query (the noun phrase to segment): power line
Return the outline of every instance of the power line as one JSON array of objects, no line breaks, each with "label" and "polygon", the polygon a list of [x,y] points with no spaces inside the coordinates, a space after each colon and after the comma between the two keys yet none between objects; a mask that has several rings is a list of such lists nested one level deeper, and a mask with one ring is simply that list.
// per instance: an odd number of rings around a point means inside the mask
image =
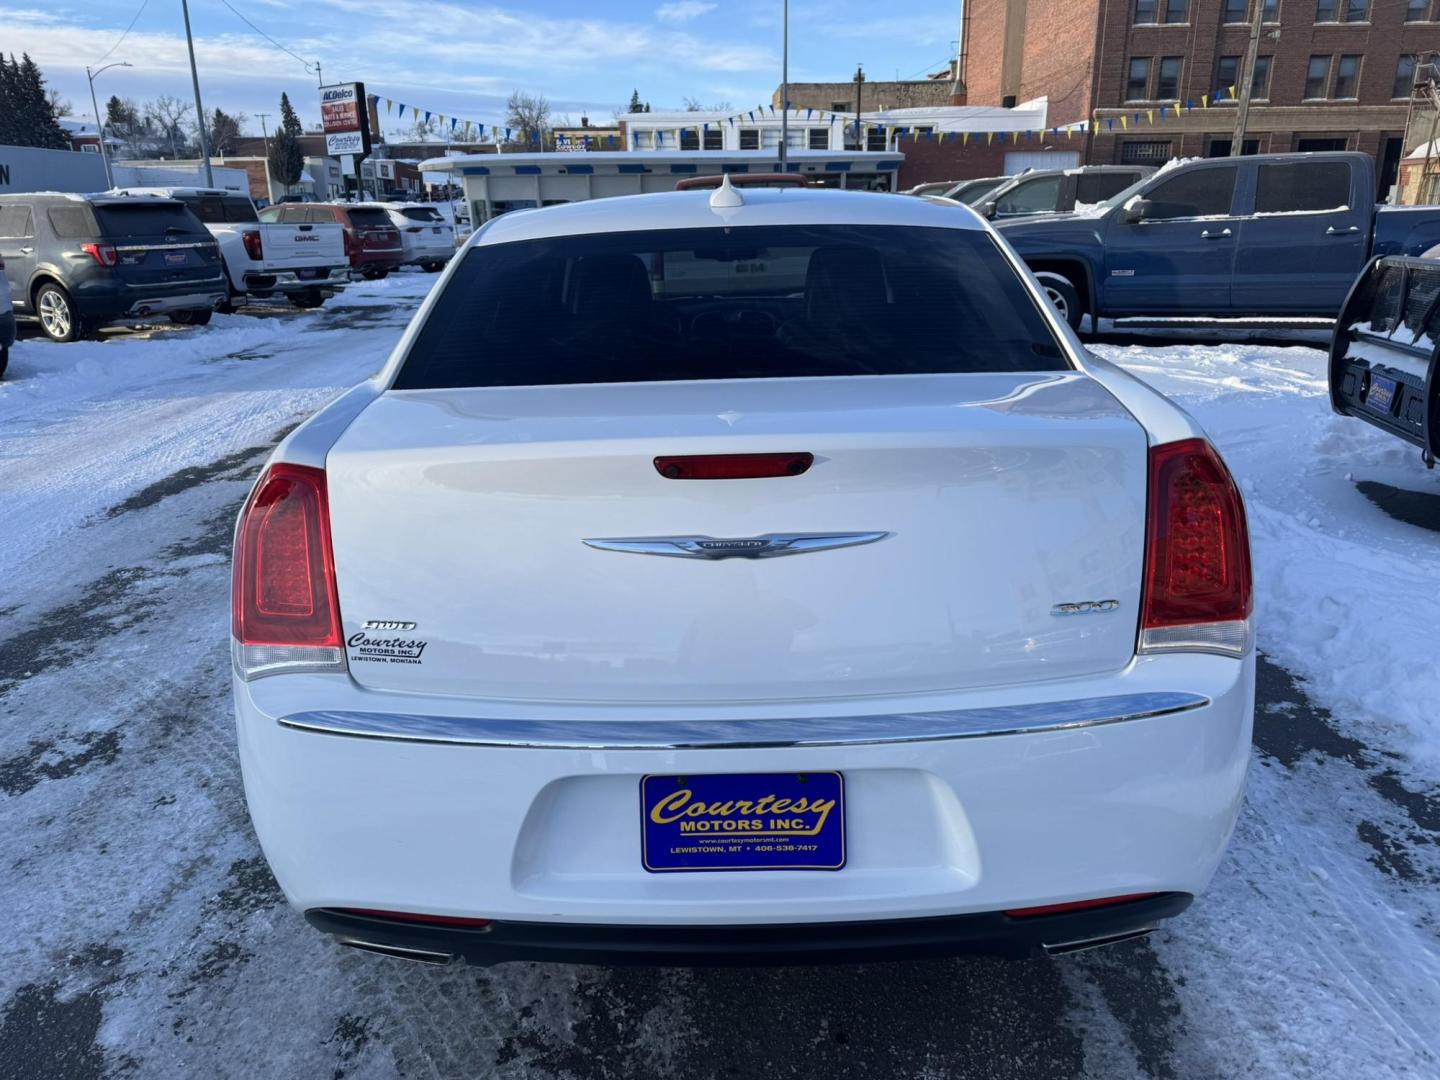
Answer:
[{"label": "power line", "polygon": [[148,4],[148,0],[142,0],[140,7],[120,37],[103,56],[98,59],[92,66],[97,66],[116,50],[125,39],[145,9]]},{"label": "power line", "polygon": [[222,4],[234,14],[252,30],[278,49],[300,62],[308,73],[312,71],[312,62],[306,61],[289,49],[282,45],[259,28],[238,10],[227,0],[221,0]]}]

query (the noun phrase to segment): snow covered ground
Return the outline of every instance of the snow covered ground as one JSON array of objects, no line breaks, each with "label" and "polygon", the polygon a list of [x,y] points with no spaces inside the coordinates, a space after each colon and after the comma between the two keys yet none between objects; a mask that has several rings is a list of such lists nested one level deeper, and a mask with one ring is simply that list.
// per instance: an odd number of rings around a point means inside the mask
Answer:
[{"label": "snow covered ground", "polygon": [[0,1080],[16,1077],[793,1076],[1415,1077],[1440,1075],[1440,674],[1432,654],[1440,619],[1440,531],[1440,477],[1423,472],[1413,451],[1327,409],[1323,351],[1300,344],[1098,345],[1094,349],[1175,396],[1207,426],[1246,490],[1255,547],[1261,674],[1256,756],[1246,810],[1216,885],[1177,923],[1147,941],[1054,961],[956,961],[800,971],[651,971],[512,965],[492,970],[420,968],[337,949],[282,904],[249,830],[235,758],[226,651],[229,535],[234,513],[269,446],[316,405],[377,369],[434,277],[408,273],[353,287],[318,311],[219,316],[205,330],[156,330],[63,347],[25,339],[0,387],[0,911]]}]

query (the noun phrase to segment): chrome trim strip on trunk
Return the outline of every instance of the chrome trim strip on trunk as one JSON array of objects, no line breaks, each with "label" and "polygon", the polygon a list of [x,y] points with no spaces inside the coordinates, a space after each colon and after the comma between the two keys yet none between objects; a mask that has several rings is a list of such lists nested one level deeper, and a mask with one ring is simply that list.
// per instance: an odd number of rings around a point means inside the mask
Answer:
[{"label": "chrome trim strip on trunk", "polygon": [[347,711],[307,711],[278,718],[280,726],[313,733],[410,742],[541,749],[600,750],[740,749],[839,746],[915,742],[1070,730],[1181,713],[1209,706],[1210,698],[1187,692],[1149,692],[1052,702],[923,713],[838,717],[769,718],[703,721],[649,720],[534,720]]},{"label": "chrome trim strip on trunk", "polygon": [[210,241],[165,243],[114,245],[116,252],[171,250],[217,248],[218,244],[212,240]]}]

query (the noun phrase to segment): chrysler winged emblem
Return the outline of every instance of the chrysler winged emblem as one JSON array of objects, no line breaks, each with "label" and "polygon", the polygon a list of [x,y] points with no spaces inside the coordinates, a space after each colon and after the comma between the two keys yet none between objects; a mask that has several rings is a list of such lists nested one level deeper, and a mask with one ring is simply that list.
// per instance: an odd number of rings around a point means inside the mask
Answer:
[{"label": "chrysler winged emblem", "polygon": [[602,550],[683,558],[717,560],[732,558],[764,559],[867,544],[886,538],[890,532],[871,532],[821,533],[775,533],[745,538],[714,538],[706,536],[681,536],[583,539],[583,544]]}]

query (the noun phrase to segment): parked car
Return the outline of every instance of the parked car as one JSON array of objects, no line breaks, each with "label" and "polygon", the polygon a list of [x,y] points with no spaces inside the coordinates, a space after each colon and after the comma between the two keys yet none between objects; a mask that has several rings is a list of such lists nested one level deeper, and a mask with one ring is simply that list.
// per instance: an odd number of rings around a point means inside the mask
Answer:
[{"label": "parked car", "polygon": [[300,206],[292,204],[271,206],[259,211],[260,220],[289,226],[338,224],[343,227],[343,244],[352,272],[368,279],[384,278],[390,271],[404,264],[404,252],[399,231],[391,222],[388,214],[380,207],[362,204],[319,203]]},{"label": "parked car", "polygon": [[1262,155],[1189,161],[1145,179],[1087,214],[998,222],[999,232],[1037,275],[1073,327],[1087,314],[1111,318],[1207,318],[1334,319],[1361,267],[1372,254],[1417,254],[1440,240],[1440,207],[1376,207],[1374,161],[1367,153],[1323,153]]},{"label": "parked car", "polygon": [[405,264],[418,265],[431,272],[439,271],[455,253],[455,231],[453,225],[432,205],[406,202],[379,204],[400,233]]},{"label": "parked car", "polygon": [[914,196],[943,195],[962,181],[946,180],[948,181],[935,181],[922,183],[905,190],[901,194]]},{"label": "parked car", "polygon": [[943,192],[944,197],[973,207],[984,202],[988,196],[1012,179],[1011,177],[992,177],[963,181]]},{"label": "parked car", "polygon": [[[725,187],[506,214],[475,235],[378,375],[324,408],[280,443],[240,512],[234,561],[233,684],[241,762],[254,828],[286,897],[316,927],[359,949],[418,960],[696,963],[937,956],[971,949],[1062,952],[1137,937],[1186,907],[1214,874],[1237,816],[1250,754],[1254,685],[1249,552],[1240,492],[1195,421],[1138,380],[1087,354],[985,222],[937,201],[848,192]],[[671,268],[703,260],[746,270],[663,290]],[[787,260],[803,253],[809,265],[794,289]],[[764,266],[776,252],[788,265],[777,284]]]},{"label": "parked car", "polygon": [[283,195],[274,200],[274,204],[290,203],[309,204],[317,203],[321,201],[318,196],[312,193],[292,193]]},{"label": "parked car", "polygon": [[1440,249],[1433,249],[1420,257],[1386,256],[1372,260],[1355,283],[1337,321],[1330,354],[1329,387],[1332,406],[1337,413],[1358,418],[1420,449],[1425,466],[1433,469],[1440,452],[1440,330]]},{"label": "parked car", "polygon": [[173,187],[169,188],[117,188],[115,193],[137,197],[168,197],[180,201],[194,212],[218,243],[230,285],[229,304],[248,295],[261,299],[281,295],[300,308],[318,307],[350,278],[342,226],[335,223],[263,224],[249,195],[220,189]]},{"label": "parked car", "polygon": [[14,309],[18,318],[37,321],[45,335],[56,341],[72,341],[105,324],[163,314],[179,324],[204,325],[228,293],[217,242],[184,204],[172,199],[133,199],[126,196],[35,193],[0,196],[0,256],[14,294]]},{"label": "parked car", "polygon": [[16,339],[16,322],[13,310],[12,293],[8,280],[5,276],[3,261],[0,261],[0,376],[2,378],[8,366],[10,349]]},{"label": "parked car", "polygon": [[1155,168],[1148,166],[1084,166],[1063,170],[1037,170],[1024,173],[997,187],[979,205],[983,215],[993,220],[1001,221],[1043,214],[1067,213],[1100,203],[1155,172]]}]

